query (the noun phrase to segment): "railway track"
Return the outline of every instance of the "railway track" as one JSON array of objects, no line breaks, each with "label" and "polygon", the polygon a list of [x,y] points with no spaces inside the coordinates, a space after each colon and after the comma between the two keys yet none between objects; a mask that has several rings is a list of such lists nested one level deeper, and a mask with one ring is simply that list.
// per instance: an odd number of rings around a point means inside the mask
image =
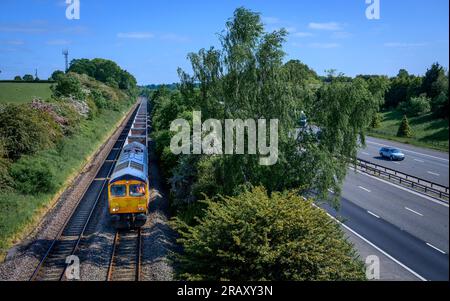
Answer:
[{"label": "railway track", "polygon": [[106,197],[108,178],[111,174],[115,166],[115,162],[120,154],[120,150],[125,142],[125,138],[131,127],[135,116],[138,113],[136,108],[127,121],[126,125],[122,131],[104,162],[98,169],[95,178],[86,190],[64,225],[56,237],[51,243],[45,254],[40,261],[37,267],[30,278],[30,281],[60,281],[65,280],[65,274],[68,264],[65,260],[70,256],[75,255],[86,230],[92,219],[94,211],[99,203]]},{"label": "railway track", "polygon": [[140,281],[141,275],[141,262],[142,248],[141,229],[137,229],[133,231],[116,232],[107,276],[107,281]]}]

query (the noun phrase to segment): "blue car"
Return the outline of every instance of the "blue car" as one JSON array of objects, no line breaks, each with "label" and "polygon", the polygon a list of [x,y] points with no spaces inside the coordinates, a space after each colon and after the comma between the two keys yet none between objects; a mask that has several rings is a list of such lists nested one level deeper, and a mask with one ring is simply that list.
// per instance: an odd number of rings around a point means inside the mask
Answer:
[{"label": "blue car", "polygon": [[387,147],[382,147],[379,153],[381,157],[386,158],[387,158],[392,161],[395,160],[401,161],[405,159],[405,156],[399,149],[395,148]]}]

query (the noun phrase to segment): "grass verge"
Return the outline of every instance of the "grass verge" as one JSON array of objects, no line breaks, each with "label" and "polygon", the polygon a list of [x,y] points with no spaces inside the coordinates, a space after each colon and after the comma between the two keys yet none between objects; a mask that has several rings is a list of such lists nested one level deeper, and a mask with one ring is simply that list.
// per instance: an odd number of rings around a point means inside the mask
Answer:
[{"label": "grass verge", "polygon": [[57,193],[32,195],[24,195],[17,192],[8,192],[0,194],[0,261],[3,261],[9,248],[22,239],[33,229],[61,194],[100,147],[113,133],[117,126],[123,119],[126,114],[130,109],[131,104],[124,106],[118,111],[102,111],[94,120],[83,120],[76,134],[66,138],[55,148],[39,152],[32,157],[34,160],[46,162],[53,171]]},{"label": "grass verge", "polygon": [[397,110],[393,111],[382,112],[382,116],[383,120],[379,128],[369,130],[368,134],[371,136],[390,140],[399,142],[446,152],[449,152],[449,124],[448,120],[442,119],[435,119],[430,113],[422,116],[409,118],[409,123],[413,132],[413,138],[405,138],[397,137],[397,132],[404,114]]}]

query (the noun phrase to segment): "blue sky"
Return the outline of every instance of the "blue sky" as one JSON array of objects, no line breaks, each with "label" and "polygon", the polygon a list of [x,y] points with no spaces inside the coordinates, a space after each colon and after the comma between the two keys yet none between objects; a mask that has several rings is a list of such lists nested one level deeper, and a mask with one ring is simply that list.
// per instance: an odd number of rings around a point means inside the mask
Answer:
[{"label": "blue sky", "polygon": [[287,53],[286,59],[299,59],[321,74],[328,69],[335,69],[351,76],[358,74],[380,74],[395,75],[401,67],[415,74],[423,74],[432,63],[437,61],[448,69],[449,61],[449,4],[448,0],[380,0],[381,15],[379,20],[367,20],[365,12],[367,5],[364,0],[246,0],[126,0],[81,0],[81,20],[66,20],[66,0],[0,0],[0,79],[10,79],[17,75],[32,73],[37,67],[40,78],[47,78],[53,70],[65,68],[61,49],[69,48],[71,58],[92,58],[99,57],[111,59],[135,75],[140,84],[177,82],[177,66],[190,71],[186,56],[189,52],[218,45],[217,33],[223,30],[227,19],[231,17],[235,8],[242,6],[261,13],[267,30],[285,27],[290,33],[284,49]]}]

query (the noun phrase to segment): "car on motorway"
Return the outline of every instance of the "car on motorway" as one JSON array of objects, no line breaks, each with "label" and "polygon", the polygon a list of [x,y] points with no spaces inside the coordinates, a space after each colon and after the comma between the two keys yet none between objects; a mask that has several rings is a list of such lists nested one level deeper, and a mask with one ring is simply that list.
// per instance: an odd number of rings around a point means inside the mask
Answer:
[{"label": "car on motorway", "polygon": [[384,147],[382,148],[381,148],[379,153],[381,157],[386,158],[387,158],[392,161],[395,160],[401,161],[405,159],[405,155],[399,149],[390,147]]}]

